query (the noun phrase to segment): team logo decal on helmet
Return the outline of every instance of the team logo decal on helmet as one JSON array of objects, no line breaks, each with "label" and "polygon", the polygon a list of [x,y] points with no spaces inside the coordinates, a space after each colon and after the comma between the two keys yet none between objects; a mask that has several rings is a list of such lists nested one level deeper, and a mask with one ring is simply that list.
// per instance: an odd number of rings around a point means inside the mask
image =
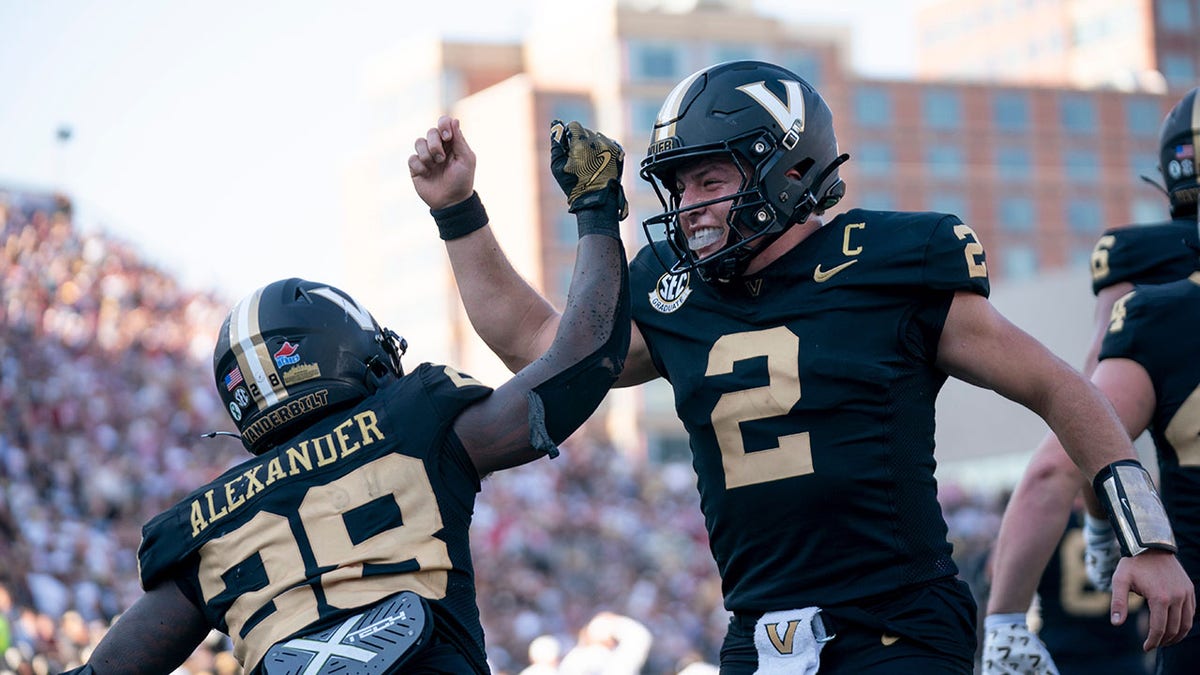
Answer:
[{"label": "team logo decal on helmet", "polygon": [[[793,225],[834,206],[845,192],[837,170],[849,155],[839,154],[830,110],[819,94],[799,76],[775,65],[754,61],[734,61],[706,68],[684,79],[670,92],[660,109],[640,175],[652,185],[663,207],[663,212],[642,222],[648,238],[655,239],[653,228],[662,227],[677,260],[666,267],[672,274],[696,269],[704,280],[730,281],[743,273],[755,253],[772,242]],[[675,186],[675,173],[681,166],[705,159],[731,160],[743,177],[739,190],[723,198],[684,206]],[[680,222],[681,213],[729,201],[728,235],[721,249],[700,259],[688,246]]]},{"label": "team logo decal on helmet", "polygon": [[400,358],[407,344],[393,332],[383,328],[347,294],[333,287],[299,279],[277,281],[252,293],[233,307],[220,331],[214,353],[214,373],[221,396],[248,450],[258,455],[289,438],[334,408],[352,405],[373,393],[383,381],[403,375]]},{"label": "team logo decal on helmet", "polygon": [[1197,174],[1196,149],[1200,142],[1200,87],[1187,93],[1165,117],[1160,130],[1160,144],[1159,167],[1170,204],[1172,217],[1185,217],[1196,213],[1200,187]]},{"label": "team logo decal on helmet", "polygon": [[690,282],[690,276],[689,272],[677,273],[668,272],[660,277],[654,290],[649,293],[649,302],[654,309],[661,313],[672,313],[681,307],[691,293]]}]

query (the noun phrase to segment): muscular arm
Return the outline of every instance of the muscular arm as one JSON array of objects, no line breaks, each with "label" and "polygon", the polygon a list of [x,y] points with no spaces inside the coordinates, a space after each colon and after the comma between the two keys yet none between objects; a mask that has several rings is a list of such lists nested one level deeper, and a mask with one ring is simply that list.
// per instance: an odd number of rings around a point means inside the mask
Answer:
[{"label": "muscular arm", "polygon": [[[1090,485],[1090,477],[1084,477],[1051,432],[1041,441],[1008,502],[992,556],[993,573],[987,608],[989,614],[1026,612],[1032,601],[1040,575],[1048,563],[1066,526],[1073,501],[1081,486],[1090,511],[1094,516],[1105,517]],[[1103,289],[1098,295],[1094,315],[1092,338],[1085,357],[1083,373],[1089,376],[1097,367],[1099,350],[1108,324],[1113,303],[1133,287],[1127,281]]]},{"label": "muscular arm", "polygon": [[[939,345],[938,365],[950,374],[971,383],[991,389],[1037,413],[1047,422],[1062,447],[1085,476],[1092,477],[1113,461],[1137,458],[1126,425],[1100,390],[1038,342],[1005,319],[983,297],[959,293],[953,301]],[[1129,589],[1146,597],[1150,610],[1150,629],[1144,646],[1147,650],[1182,639],[1190,627],[1196,599],[1189,580],[1172,553],[1153,549],[1135,557],[1122,559],[1113,580],[1112,612],[1114,624],[1124,623]],[[1112,392],[1120,409],[1134,427],[1148,423],[1145,394],[1133,394],[1109,372],[1122,365],[1098,367],[1094,377]]]},{"label": "muscular arm", "polygon": [[959,292],[953,300],[939,344],[938,365],[948,373],[967,382],[990,389],[1028,408],[1043,418],[1058,437],[1070,457],[1086,476],[1093,476],[1113,461],[1136,458],[1133,446],[1109,403],[1089,381],[1033,338],[1007,320],[982,296]]},{"label": "muscular arm", "polygon": [[181,665],[209,633],[211,629],[198,609],[191,604],[173,582],[169,581],[149,590],[126,611],[106,634],[92,654],[88,663],[97,675],[137,675],[148,672],[167,673]]}]

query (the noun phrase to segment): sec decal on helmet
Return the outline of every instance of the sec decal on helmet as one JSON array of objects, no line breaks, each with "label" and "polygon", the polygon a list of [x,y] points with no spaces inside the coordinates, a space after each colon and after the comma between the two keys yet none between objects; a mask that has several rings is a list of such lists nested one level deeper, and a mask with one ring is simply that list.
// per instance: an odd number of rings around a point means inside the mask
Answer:
[{"label": "sec decal on helmet", "polygon": [[222,325],[214,351],[213,364],[217,390],[245,445],[254,455],[263,453],[336,409],[356,403],[373,393],[384,380],[404,374],[399,360],[408,345],[392,331],[380,327],[373,317],[346,293],[328,285],[294,278],[274,282],[250,294],[234,306]]},{"label": "sec decal on helmet", "polygon": [[[652,229],[661,225],[678,261],[668,270],[675,274],[696,268],[704,279],[730,280],[742,274],[754,253],[770,243],[791,226],[836,205],[846,190],[837,170],[849,155],[839,154],[830,109],[816,90],[801,77],[779,66],[757,61],[733,61],[706,68],[681,81],[668,95],[657,117],[647,154],[641,165],[641,177],[651,183],[663,206],[663,212],[642,222],[648,238],[654,240]],[[742,175],[742,187],[724,200],[732,202],[728,219],[729,238],[720,250],[700,259],[688,248],[679,224],[680,214],[699,205],[681,209],[673,173],[681,164],[717,157],[733,160]]]},{"label": "sec decal on helmet", "polygon": [[1166,116],[1160,130],[1160,169],[1170,203],[1172,217],[1184,217],[1196,213],[1200,184],[1197,176],[1196,151],[1200,141],[1200,101],[1198,95],[1199,87],[1187,93]]}]

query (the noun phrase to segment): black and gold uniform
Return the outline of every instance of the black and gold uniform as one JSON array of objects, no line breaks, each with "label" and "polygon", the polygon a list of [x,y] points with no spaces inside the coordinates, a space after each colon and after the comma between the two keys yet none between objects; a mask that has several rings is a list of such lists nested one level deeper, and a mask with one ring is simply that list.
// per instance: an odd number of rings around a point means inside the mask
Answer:
[{"label": "black and gold uniform", "polygon": [[[1200,271],[1184,279],[1166,284],[1139,287],[1116,302],[1099,359],[1123,358],[1133,360],[1144,368],[1153,384],[1156,404],[1149,429],[1157,452],[1161,496],[1178,543],[1178,559],[1194,582],[1200,582],[1200,392],[1200,363],[1195,356],[1200,353]],[[1195,672],[1196,663],[1200,661],[1200,622],[1195,622],[1189,637],[1177,644],[1159,650],[1159,673]]]},{"label": "black and gold uniform", "polygon": [[1159,284],[1180,280],[1198,268],[1200,241],[1195,218],[1180,218],[1171,221],[1142,225],[1131,225],[1107,229],[1094,246],[1091,260],[1093,294],[1099,294],[1103,289],[1121,282],[1137,284]]},{"label": "black and gold uniform", "polygon": [[1088,580],[1084,568],[1084,542],[1078,512],[1073,512],[1055,553],[1050,559],[1037,587],[1042,623],[1038,635],[1050,653],[1061,675],[1149,675],[1147,658],[1141,649],[1143,628],[1137,619],[1144,602],[1140,596],[1130,595],[1131,618],[1118,627],[1110,623],[1111,592],[1097,590]]},{"label": "black and gold uniform", "polygon": [[236,655],[253,674],[269,647],[302,631],[308,633],[406,589],[431,601],[435,639],[450,642],[469,657],[475,673],[488,673],[475,595],[468,537],[474,499],[481,486],[475,468],[449,427],[461,410],[490,394],[491,389],[449,367],[424,364],[343,413],[333,413],[298,436],[233,468],[146,524],[139,559],[142,584],[148,588],[172,578],[215,628],[232,636]]},{"label": "black and gold uniform", "polygon": [[[702,282],[697,275],[666,275],[658,258],[675,259],[662,241],[643,248],[630,267],[633,314],[659,373],[673,385],[677,413],[688,431],[710,544],[721,574],[726,607],[737,615],[811,606],[868,605],[899,591],[956,575],[934,477],[934,402],[947,376],[935,366],[939,338],[955,292],[990,293],[984,251],[971,229],[953,215],[852,210],[833,219],[758,274],[745,275],[724,285]],[[961,591],[961,630],[949,635],[918,620],[895,626],[915,638],[970,659],[974,651],[974,607],[968,593]]]}]

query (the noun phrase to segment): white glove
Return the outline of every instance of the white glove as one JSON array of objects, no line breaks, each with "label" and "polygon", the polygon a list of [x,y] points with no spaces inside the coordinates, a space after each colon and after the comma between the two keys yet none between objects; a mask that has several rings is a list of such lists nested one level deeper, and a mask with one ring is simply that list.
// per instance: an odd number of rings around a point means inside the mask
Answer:
[{"label": "white glove", "polygon": [[1102,591],[1111,591],[1112,577],[1121,558],[1120,546],[1108,521],[1085,514],[1082,534],[1085,544],[1084,560],[1086,576],[1094,587]]},{"label": "white glove", "polygon": [[1045,646],[1039,638],[1029,630],[1025,623],[1023,615],[1017,615],[1020,620],[1012,621],[1012,615],[992,615],[987,617],[982,658],[982,675],[1060,675]]}]

